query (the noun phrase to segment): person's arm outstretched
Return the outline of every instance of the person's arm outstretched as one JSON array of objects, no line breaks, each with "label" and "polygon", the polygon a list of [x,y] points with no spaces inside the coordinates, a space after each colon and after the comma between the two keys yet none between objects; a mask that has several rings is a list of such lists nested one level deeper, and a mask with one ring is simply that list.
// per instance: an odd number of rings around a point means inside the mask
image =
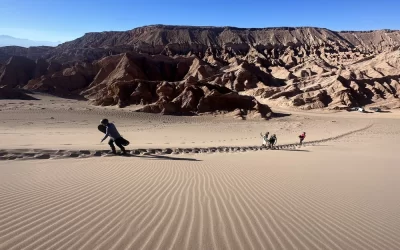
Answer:
[{"label": "person's arm outstretched", "polygon": [[109,135],[109,130],[107,126],[106,128],[106,132],[104,138],[100,141],[103,142]]}]

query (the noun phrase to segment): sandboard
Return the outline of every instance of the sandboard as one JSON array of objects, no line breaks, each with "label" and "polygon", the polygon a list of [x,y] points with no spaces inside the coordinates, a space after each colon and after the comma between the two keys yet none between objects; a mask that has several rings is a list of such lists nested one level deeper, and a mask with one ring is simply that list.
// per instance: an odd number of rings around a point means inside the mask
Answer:
[{"label": "sandboard", "polygon": [[[99,125],[98,126],[98,130],[103,133],[105,134],[106,132],[106,126],[105,126],[101,124]],[[122,139],[122,143],[120,143],[124,146],[128,146],[130,143],[129,141],[123,138]]]},{"label": "sandboard", "polygon": [[106,132],[106,127],[104,125],[100,124],[99,126],[98,124],[98,130],[103,133],[105,134]]}]

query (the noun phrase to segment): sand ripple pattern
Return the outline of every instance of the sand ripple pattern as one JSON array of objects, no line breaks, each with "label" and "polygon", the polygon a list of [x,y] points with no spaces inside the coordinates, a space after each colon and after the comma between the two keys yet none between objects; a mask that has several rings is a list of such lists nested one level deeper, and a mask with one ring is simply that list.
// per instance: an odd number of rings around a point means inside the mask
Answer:
[{"label": "sand ripple pattern", "polygon": [[[0,160],[15,160],[52,159],[75,158],[102,157],[113,156],[110,152],[110,150],[80,150],[76,151],[70,150],[55,150],[33,149],[28,150],[26,149],[16,149],[14,150],[0,150]],[[217,147],[197,148],[196,147],[186,148],[172,148],[156,149],[152,148],[148,149],[137,149],[127,150],[127,156],[142,155],[159,155],[182,154],[216,153],[242,152],[251,151],[258,151],[269,150],[269,148],[258,146],[244,146],[240,147],[224,146]],[[333,137],[312,141],[304,142],[304,146],[311,146],[339,139],[371,128],[374,125],[372,124],[365,127],[355,130]],[[273,150],[296,150],[299,145],[296,143],[292,144],[277,145]]]},{"label": "sand ripple pattern", "polygon": [[355,199],[346,191],[359,185],[370,194],[388,191],[365,186],[376,172],[366,170],[359,182],[342,182],[340,190],[335,182],[340,181],[340,175],[333,175],[326,169],[322,172],[320,164],[310,171],[311,166],[301,169],[291,166],[272,166],[264,162],[256,161],[250,165],[245,165],[252,157],[248,155],[233,155],[229,157],[213,157],[206,161],[194,161],[189,163],[184,159],[167,160],[145,156],[128,159],[122,158],[115,161],[109,158],[94,158],[77,161],[67,160],[50,161],[44,160],[35,165],[30,162],[21,162],[2,165],[0,180],[0,249],[14,250],[21,249],[102,249],[106,250],[121,249],[256,249],[368,249],[400,249],[400,217],[396,211],[388,209],[386,205],[377,203],[367,204],[361,199]]}]

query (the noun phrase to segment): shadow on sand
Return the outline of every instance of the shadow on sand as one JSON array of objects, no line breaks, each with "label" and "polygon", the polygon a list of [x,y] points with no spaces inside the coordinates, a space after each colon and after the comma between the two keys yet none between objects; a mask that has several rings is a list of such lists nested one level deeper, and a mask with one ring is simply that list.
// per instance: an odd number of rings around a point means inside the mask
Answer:
[{"label": "shadow on sand", "polygon": [[311,152],[308,150],[294,149],[281,149],[278,151],[285,151],[300,152]]},{"label": "shadow on sand", "polygon": [[291,116],[291,114],[284,113],[280,113],[274,112],[273,117],[275,118],[279,118]]},{"label": "shadow on sand", "polygon": [[59,93],[55,91],[44,92],[40,91],[30,91],[29,95],[30,94],[42,95],[47,96],[52,96],[64,99],[82,101],[88,101],[88,99],[81,95],[77,93]]},{"label": "shadow on sand", "polygon": [[0,99],[3,100],[3,99],[10,100],[41,100],[29,95],[33,93],[32,92],[22,89],[4,88],[0,88]]},{"label": "shadow on sand", "polygon": [[166,160],[183,161],[202,161],[194,158],[189,158],[175,157],[163,155],[126,155],[123,157],[134,157],[147,159],[156,160]]}]

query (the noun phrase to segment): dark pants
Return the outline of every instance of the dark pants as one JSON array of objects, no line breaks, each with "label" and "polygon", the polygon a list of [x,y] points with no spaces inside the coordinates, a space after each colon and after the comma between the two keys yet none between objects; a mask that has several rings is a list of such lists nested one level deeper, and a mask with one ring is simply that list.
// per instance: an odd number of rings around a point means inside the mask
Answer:
[{"label": "dark pants", "polygon": [[274,146],[275,142],[275,140],[271,139],[273,140],[269,140],[269,146],[272,147]]},{"label": "dark pants", "polygon": [[305,138],[300,138],[300,145],[302,145],[302,143],[304,139]]},{"label": "dark pants", "polygon": [[116,140],[110,138],[110,139],[108,143],[110,146],[114,154],[116,153],[116,149],[114,145],[114,141],[116,145],[120,148],[123,153],[126,153],[125,149],[122,144],[123,139],[121,138],[114,139]]}]

